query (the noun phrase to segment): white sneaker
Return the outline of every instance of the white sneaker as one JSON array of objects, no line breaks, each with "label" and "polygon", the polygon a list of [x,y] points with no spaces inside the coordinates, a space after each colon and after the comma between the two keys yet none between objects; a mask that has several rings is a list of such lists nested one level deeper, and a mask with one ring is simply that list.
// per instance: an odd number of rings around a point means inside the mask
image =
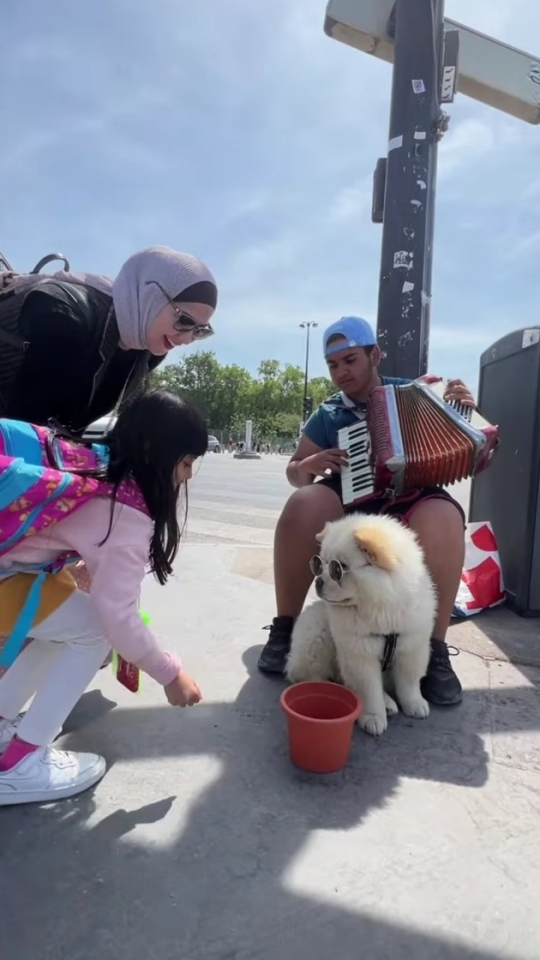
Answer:
[{"label": "white sneaker", "polygon": [[37,802],[48,803],[74,796],[94,786],[106,773],[106,762],[100,755],[57,750],[50,747],[43,747],[26,756],[14,767],[7,771],[0,771],[0,806]]},{"label": "white sneaker", "polygon": [[18,725],[24,714],[20,714],[14,721],[9,721],[4,719],[0,719],[0,753],[7,747],[16,733]]}]

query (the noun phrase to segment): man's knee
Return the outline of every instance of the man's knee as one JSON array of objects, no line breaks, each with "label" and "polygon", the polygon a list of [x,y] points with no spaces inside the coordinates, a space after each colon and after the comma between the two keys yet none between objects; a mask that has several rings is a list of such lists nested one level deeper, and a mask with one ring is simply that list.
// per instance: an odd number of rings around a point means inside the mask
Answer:
[{"label": "man's knee", "polygon": [[416,533],[420,543],[425,549],[429,547],[433,549],[439,546],[443,549],[456,548],[463,548],[465,532],[463,516],[457,504],[450,500],[433,498],[420,503],[411,516],[409,523],[410,528]]},{"label": "man's knee", "polygon": [[322,529],[325,523],[338,519],[343,515],[343,508],[340,500],[336,493],[326,487],[315,485],[298,489],[289,499],[281,514],[278,525],[280,529],[288,529],[297,532],[304,530],[312,532],[313,528]]}]

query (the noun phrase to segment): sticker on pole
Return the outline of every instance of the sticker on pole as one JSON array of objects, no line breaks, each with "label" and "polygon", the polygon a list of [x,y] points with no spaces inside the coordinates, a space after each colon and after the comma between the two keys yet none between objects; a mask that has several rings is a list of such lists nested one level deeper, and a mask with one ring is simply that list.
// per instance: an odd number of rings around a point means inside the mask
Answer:
[{"label": "sticker on pole", "polygon": [[534,84],[540,85],[540,63],[532,62],[528,73],[528,77]]},{"label": "sticker on pole", "polygon": [[393,266],[395,269],[400,268],[406,268],[407,270],[411,270],[413,266],[413,256],[412,252],[401,250],[403,251],[395,251],[393,259]]},{"label": "sticker on pole", "polygon": [[540,328],[531,328],[523,330],[522,343],[522,349],[532,346],[540,342]]},{"label": "sticker on pole", "polygon": [[445,66],[443,70],[441,101],[445,103],[453,102],[456,83],[456,66]]},{"label": "sticker on pole", "polygon": [[465,618],[501,604],[505,599],[504,585],[501,565],[495,538],[491,524],[486,522],[468,524],[466,537],[464,566],[453,611],[453,617]]},{"label": "sticker on pole", "polygon": [[412,87],[415,94],[420,94],[425,93],[425,85],[423,79],[414,79],[410,82],[412,82]]}]

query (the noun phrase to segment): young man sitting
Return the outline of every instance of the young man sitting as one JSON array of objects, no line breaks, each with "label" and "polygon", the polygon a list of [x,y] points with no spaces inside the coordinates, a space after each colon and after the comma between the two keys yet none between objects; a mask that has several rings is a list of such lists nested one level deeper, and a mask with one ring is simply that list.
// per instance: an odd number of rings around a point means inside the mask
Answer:
[{"label": "young man sitting", "polygon": [[[344,507],[342,502],[340,470],[347,462],[346,454],[338,448],[338,431],[365,417],[368,398],[372,388],[382,384],[403,384],[411,381],[379,376],[378,369],[381,355],[371,326],[361,318],[346,317],[331,325],[323,335],[324,353],[332,380],[339,391],[317,409],[305,425],[302,438],[287,467],[287,477],[292,486],[299,488],[289,499],[277,524],[274,548],[274,567],[277,613],[271,626],[269,638],[259,658],[258,667],[264,673],[282,674],[289,650],[294,621],[299,616],[312,580],[309,565],[310,557],[317,552],[316,536],[326,524],[355,509],[365,513],[386,513],[398,517],[415,532],[422,547],[438,596],[438,612],[433,634],[431,656],[427,674],[422,683],[422,693],[429,702],[440,706],[458,704],[462,698],[462,686],[452,668],[445,639],[463,567],[465,517],[462,509],[445,490],[437,487],[425,488],[393,501],[380,498],[364,502],[358,507]],[[468,388],[458,379],[448,382],[446,398],[474,407],[474,400]]]}]

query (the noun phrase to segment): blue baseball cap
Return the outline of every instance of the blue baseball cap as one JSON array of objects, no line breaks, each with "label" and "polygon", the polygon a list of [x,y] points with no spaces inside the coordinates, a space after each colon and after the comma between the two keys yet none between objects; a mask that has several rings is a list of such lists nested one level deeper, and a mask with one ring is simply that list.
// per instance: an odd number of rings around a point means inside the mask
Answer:
[{"label": "blue baseball cap", "polygon": [[[359,317],[343,317],[328,327],[323,336],[323,349],[325,358],[348,348],[367,347],[376,345],[376,338],[373,329],[367,321]],[[347,342],[345,343],[339,342],[328,345],[328,341],[337,336],[342,336]]]}]

